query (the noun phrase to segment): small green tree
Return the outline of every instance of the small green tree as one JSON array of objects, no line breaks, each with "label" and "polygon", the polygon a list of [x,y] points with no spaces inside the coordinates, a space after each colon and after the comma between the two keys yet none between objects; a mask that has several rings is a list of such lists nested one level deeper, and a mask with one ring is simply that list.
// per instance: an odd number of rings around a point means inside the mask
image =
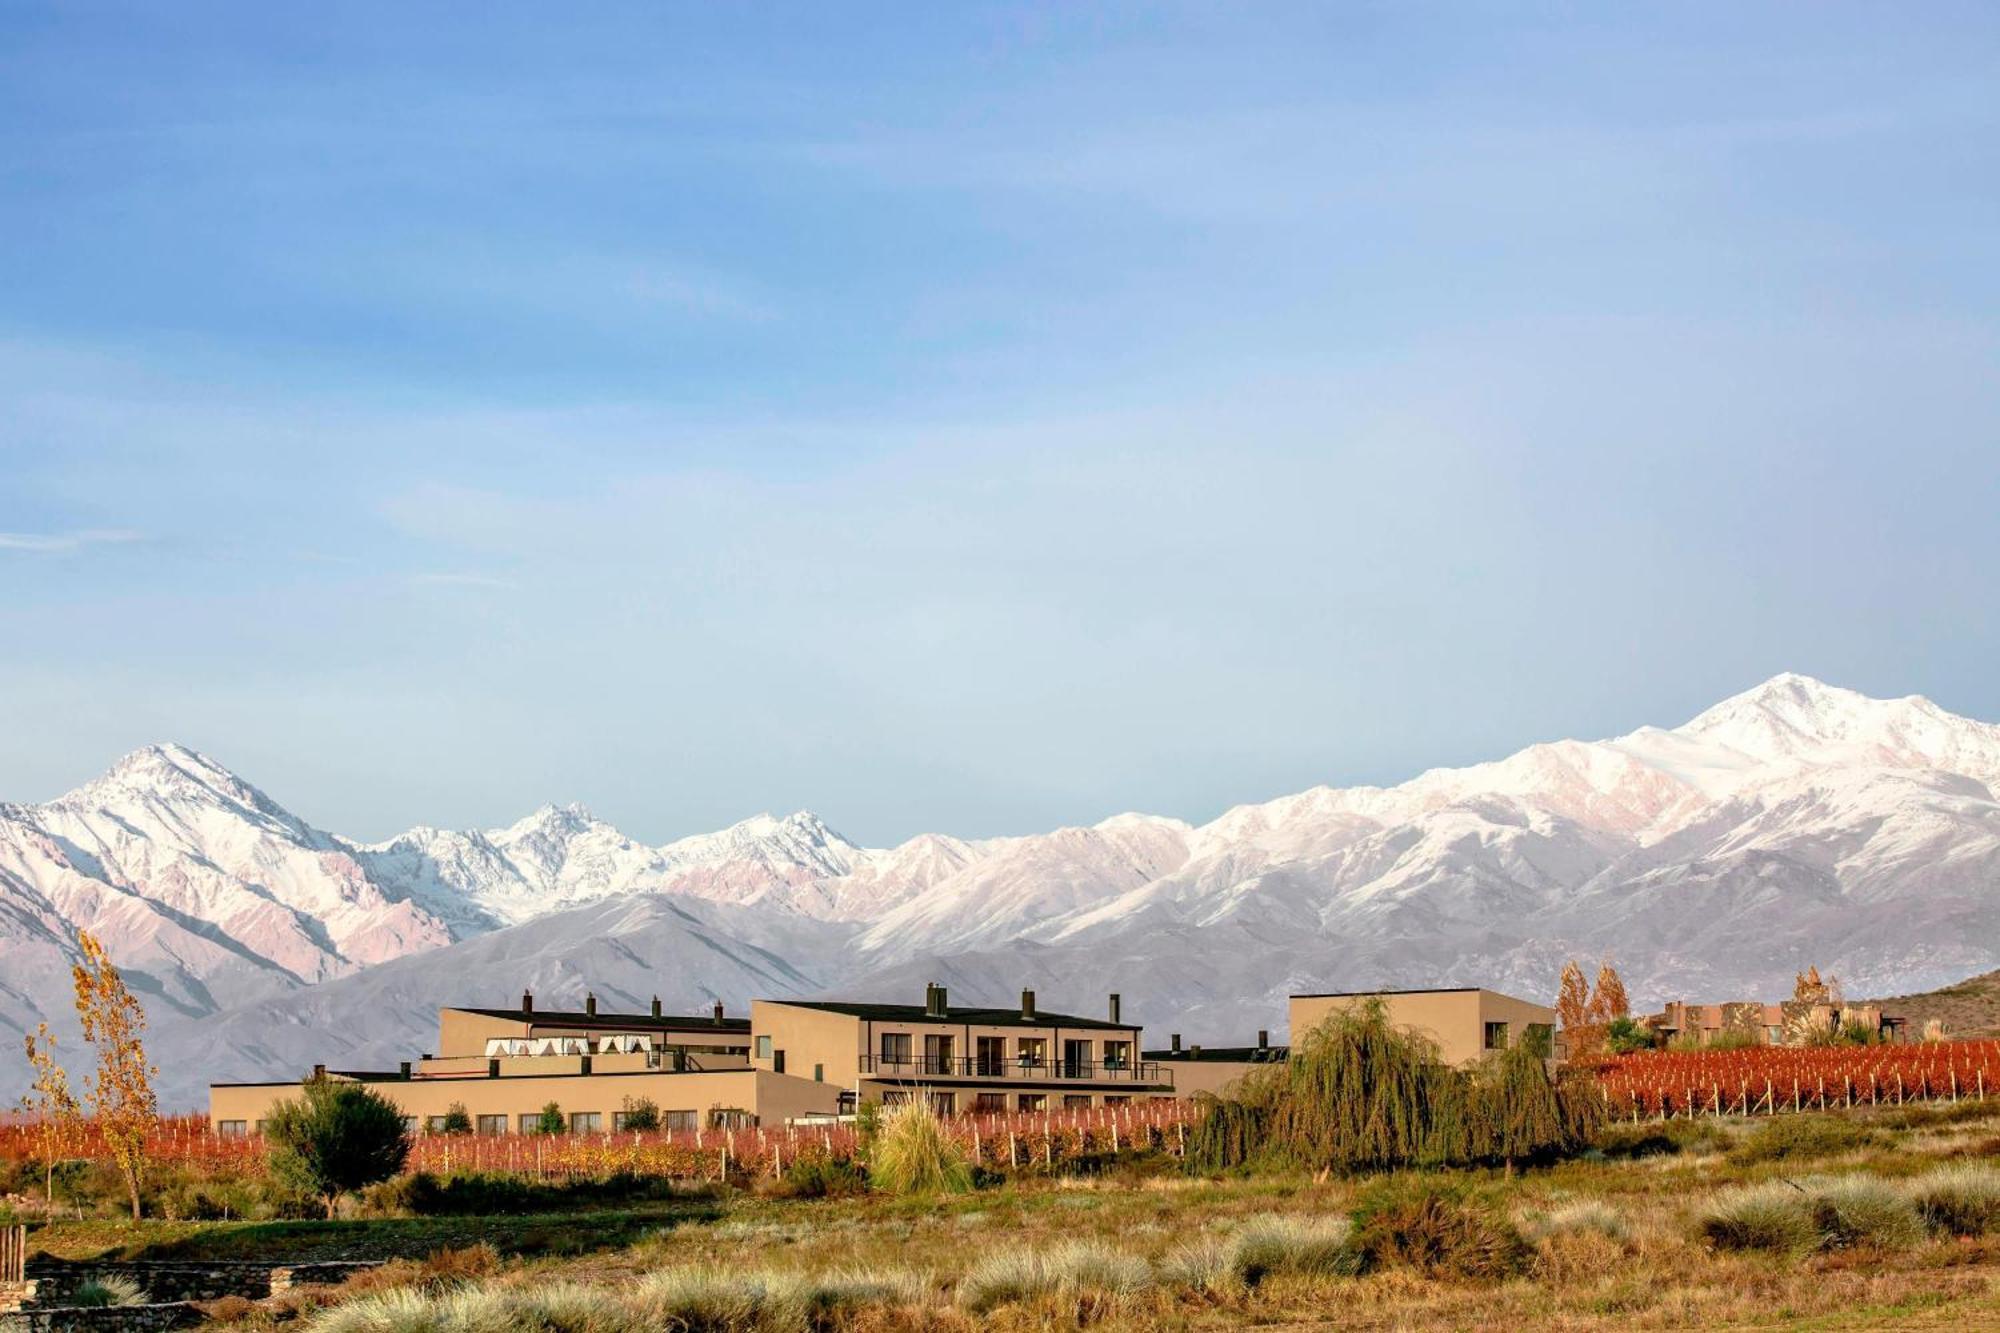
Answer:
[{"label": "small green tree", "polygon": [[556,1135],[564,1134],[567,1130],[567,1122],[563,1112],[558,1103],[551,1101],[542,1108],[536,1126],[536,1132],[541,1134]]},{"label": "small green tree", "polygon": [[1627,1054],[1652,1049],[1656,1043],[1653,1031],[1629,1016],[1613,1019],[1607,1030],[1607,1045],[1613,1054]]},{"label": "small green tree", "polygon": [[658,1131],[661,1121],[657,1104],[652,1099],[627,1097],[623,1100],[621,1125],[624,1130],[639,1132]]},{"label": "small green tree", "polygon": [[361,1084],[318,1078],[304,1084],[300,1098],[281,1102],[272,1109],[265,1131],[269,1166],[275,1178],[311,1197],[323,1200],[330,1218],[340,1195],[389,1178],[403,1169],[410,1146],[399,1107]]},{"label": "small green tree", "polygon": [[468,1135],[472,1133],[473,1125],[468,1111],[463,1102],[455,1102],[450,1105],[442,1118],[441,1133],[448,1135]]}]

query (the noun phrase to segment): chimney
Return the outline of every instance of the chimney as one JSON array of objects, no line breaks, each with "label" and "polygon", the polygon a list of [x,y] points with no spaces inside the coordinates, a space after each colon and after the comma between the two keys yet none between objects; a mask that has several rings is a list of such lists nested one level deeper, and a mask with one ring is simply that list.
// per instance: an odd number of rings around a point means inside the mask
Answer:
[{"label": "chimney", "polygon": [[593,1017],[597,1015],[597,1002],[594,993],[587,993],[585,1009],[586,1015]]},{"label": "chimney", "polygon": [[524,989],[521,1002],[521,1009],[524,1014],[533,1012],[533,999],[532,992]]},{"label": "chimney", "polygon": [[926,1017],[946,1017],[947,1009],[947,992],[944,986],[934,983],[928,983],[926,993]]},{"label": "chimney", "polygon": [[500,1077],[500,1067],[501,1063],[499,1057],[494,1057],[488,1059],[488,1067],[487,1076],[490,1078],[496,1078]]},{"label": "chimney", "polygon": [[1268,1030],[1258,1030],[1258,1047],[1266,1050],[1269,1046],[1269,1034]]},{"label": "chimney", "polygon": [[404,1081],[408,1081],[411,1077],[412,1066],[410,1061],[402,1061],[399,1065],[399,1078]]},{"label": "chimney", "polygon": [[1024,989],[1021,993],[1021,1018],[1031,1020],[1036,1017],[1036,995],[1032,989]]},{"label": "chimney", "polygon": [[1182,1048],[1182,1038],[1180,1033],[1172,1033],[1170,1036],[1170,1049],[1176,1053],[1180,1052]]},{"label": "chimney", "polygon": [[723,1002],[718,999],[714,1002],[713,1009],[713,1021],[718,1025],[724,1022],[724,1007]]},{"label": "chimney", "polygon": [[662,1017],[662,1002],[656,994],[652,999],[651,1004],[651,1015],[656,1019]]},{"label": "chimney", "polygon": [[1109,1021],[1114,1024],[1121,1022],[1121,996],[1117,993],[1110,993],[1108,999],[1108,1013]]},{"label": "chimney", "polygon": [[1191,1058],[1198,1059],[1200,1058],[1202,1048],[1200,1044],[1194,1044],[1189,1049],[1188,1053]]},{"label": "chimney", "polygon": [[314,1064],[312,1072],[312,1080],[323,1080],[326,1076],[326,1065],[322,1064]]}]

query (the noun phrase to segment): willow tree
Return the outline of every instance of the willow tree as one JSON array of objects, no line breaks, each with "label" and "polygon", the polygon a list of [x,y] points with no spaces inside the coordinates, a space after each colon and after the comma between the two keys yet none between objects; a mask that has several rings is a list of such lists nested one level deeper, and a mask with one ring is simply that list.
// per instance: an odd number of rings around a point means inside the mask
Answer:
[{"label": "willow tree", "polygon": [[140,1186],[144,1172],[147,1140],[157,1120],[157,1101],[151,1085],[158,1072],[149,1062],[141,1039],[146,1026],[145,1014],[101,944],[87,932],[78,932],[81,960],[73,966],[75,1003],[85,1038],[96,1050],[98,1067],[86,1086],[85,1097],[107,1151],[127,1185],[133,1219],[141,1216]]},{"label": "willow tree", "polygon": [[1247,1075],[1228,1096],[1204,1099],[1189,1146],[1189,1163],[1206,1170],[1260,1164],[1344,1172],[1543,1159],[1579,1148],[1591,1124],[1588,1091],[1575,1095],[1550,1077],[1546,1063],[1525,1045],[1498,1053],[1470,1071],[1445,1065],[1428,1038],[1391,1025],[1381,1000],[1365,1000],[1336,1013],[1294,1043],[1289,1062]]}]

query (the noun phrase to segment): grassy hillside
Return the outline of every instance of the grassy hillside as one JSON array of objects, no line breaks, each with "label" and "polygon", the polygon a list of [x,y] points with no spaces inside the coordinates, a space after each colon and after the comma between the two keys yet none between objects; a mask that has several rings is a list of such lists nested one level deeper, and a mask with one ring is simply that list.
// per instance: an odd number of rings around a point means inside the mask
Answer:
[{"label": "grassy hillside", "polygon": [[1963,1038],[2000,1036],[2000,970],[1980,975],[1931,992],[1886,998],[1879,1001],[1886,1014],[1906,1019],[1908,1035],[1916,1036],[1928,1020],[1935,1018],[1943,1021],[1950,1035]]}]

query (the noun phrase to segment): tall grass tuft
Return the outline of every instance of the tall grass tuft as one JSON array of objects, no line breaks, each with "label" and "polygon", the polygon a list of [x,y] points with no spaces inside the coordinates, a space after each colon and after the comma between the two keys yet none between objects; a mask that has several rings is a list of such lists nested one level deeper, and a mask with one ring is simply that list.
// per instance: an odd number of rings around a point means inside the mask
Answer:
[{"label": "tall grass tuft", "polygon": [[1716,1249],[1794,1254],[1816,1249],[1820,1233],[1808,1209],[1809,1196],[1799,1187],[1786,1182],[1774,1182],[1723,1191],[1715,1196],[1696,1216],[1697,1231]]},{"label": "tall grass tuft", "polygon": [[1912,1201],[1927,1226],[1937,1232],[1957,1236],[1982,1236],[2000,1229],[2000,1170],[1981,1163],[1960,1163],[1934,1170],[1909,1182],[1908,1189]]},{"label": "tall grass tuft", "polygon": [[136,1281],[122,1275],[109,1274],[87,1279],[79,1284],[67,1302],[70,1306],[95,1308],[135,1306],[148,1303],[150,1297]]},{"label": "tall grass tuft", "polygon": [[1351,1245],[1353,1227],[1346,1217],[1265,1216],[1248,1221],[1235,1235],[1228,1255],[1235,1279],[1252,1287],[1269,1275],[1284,1273],[1311,1275],[1351,1275],[1359,1269],[1359,1257]]},{"label": "tall grass tuft", "polygon": [[1823,1248],[1844,1248],[1863,1245],[1894,1247],[1913,1245],[1924,1239],[1927,1229],[1906,1191],[1889,1182],[1869,1176],[1847,1176],[1814,1183],[1811,1188],[1812,1214]]},{"label": "tall grass tuft", "polygon": [[972,1188],[971,1168],[962,1150],[950,1137],[928,1101],[919,1097],[885,1111],[874,1139],[868,1171],[871,1183],[888,1192],[907,1195],[960,1193]]},{"label": "tall grass tuft", "polygon": [[1052,1296],[1060,1297],[1117,1296],[1143,1289],[1152,1282],[1152,1272],[1144,1260],[1094,1243],[1069,1243],[1046,1249],[1021,1248],[997,1252],[980,1261],[964,1276],[959,1287],[959,1303],[972,1312],[983,1314],[1005,1304]]}]

